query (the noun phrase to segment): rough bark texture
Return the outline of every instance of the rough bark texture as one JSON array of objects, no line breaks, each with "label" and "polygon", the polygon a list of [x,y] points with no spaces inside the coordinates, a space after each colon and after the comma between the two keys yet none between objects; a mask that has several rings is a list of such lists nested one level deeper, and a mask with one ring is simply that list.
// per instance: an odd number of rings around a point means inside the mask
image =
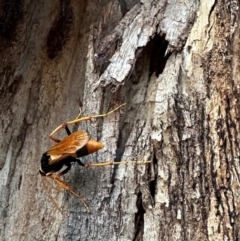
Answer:
[{"label": "rough bark texture", "polygon": [[[12,1],[2,0],[0,4],[0,106],[1,121],[0,132],[0,240],[116,240],[120,241],[135,240],[185,240],[238,240],[240,231],[239,216],[240,175],[239,154],[240,127],[239,122],[240,52],[239,1],[194,1],[189,0],[181,1],[168,0],[98,1],[55,0],[51,1]],[[38,170],[41,156],[52,144],[47,137],[56,126],[78,115],[78,100],[82,101],[84,115],[103,113],[125,102],[125,108],[103,119],[81,124],[79,128],[88,131],[94,139],[101,140],[105,145],[104,149],[84,159],[83,162],[102,162],[119,158],[123,160],[152,160],[152,164],[144,166],[122,165],[111,167],[84,169],[76,164],[65,178],[85,200],[91,210],[90,215],[76,197],[52,188],[44,189]],[[58,211],[48,194],[47,189],[62,209]]]}]

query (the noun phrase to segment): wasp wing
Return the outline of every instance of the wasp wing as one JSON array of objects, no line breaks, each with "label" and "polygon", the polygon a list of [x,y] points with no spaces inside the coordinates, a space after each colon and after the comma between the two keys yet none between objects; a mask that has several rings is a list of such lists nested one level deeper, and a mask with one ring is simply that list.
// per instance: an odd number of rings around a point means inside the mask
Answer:
[{"label": "wasp wing", "polygon": [[75,153],[80,149],[86,145],[90,139],[90,137],[87,132],[81,130],[79,131],[74,132],[62,140],[54,146],[49,150],[46,152],[50,155],[51,159],[48,164],[48,165],[52,165],[69,156],[75,156]]}]

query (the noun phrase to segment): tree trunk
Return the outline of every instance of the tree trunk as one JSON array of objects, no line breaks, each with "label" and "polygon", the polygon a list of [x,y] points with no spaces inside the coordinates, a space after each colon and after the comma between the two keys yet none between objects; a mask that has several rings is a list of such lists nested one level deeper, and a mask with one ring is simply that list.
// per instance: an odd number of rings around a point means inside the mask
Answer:
[{"label": "tree trunk", "polygon": [[[1,113],[0,158],[0,240],[116,240],[120,241],[135,240],[180,240],[238,240],[240,231],[238,214],[240,189],[239,142],[240,80],[239,1],[175,1],[171,0],[113,1],[10,1],[0,2],[0,109]],[[47,136],[60,124],[73,119],[78,114],[79,100],[83,105],[83,116],[104,113],[126,102],[125,108],[95,122],[81,123],[78,128],[89,132],[92,138],[104,142],[105,148],[94,154],[81,159],[84,163],[103,162],[116,159],[124,161],[152,161],[151,165],[124,165],[85,169],[76,164],[64,179],[83,197],[90,209],[90,214],[76,197],[55,187],[51,179],[45,188],[38,171],[42,154],[53,145]],[[58,136],[62,138],[66,135],[62,131]]]}]

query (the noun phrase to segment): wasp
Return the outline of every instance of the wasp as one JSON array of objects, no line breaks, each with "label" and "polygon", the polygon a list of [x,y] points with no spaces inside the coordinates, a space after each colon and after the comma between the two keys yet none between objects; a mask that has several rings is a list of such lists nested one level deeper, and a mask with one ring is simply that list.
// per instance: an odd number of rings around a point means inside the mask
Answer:
[{"label": "wasp", "polygon": [[[85,166],[85,164],[81,162],[78,158],[96,152],[105,146],[100,142],[93,140],[89,134],[85,131],[80,130],[72,133],[71,132],[68,127],[69,124],[73,124],[79,122],[90,120],[95,118],[104,117],[116,111],[125,105],[124,103],[113,110],[105,114],[103,114],[78,118],[80,114],[74,120],[64,123],[56,128],[50,135],[50,139],[58,143],[55,145],[42,155],[40,169],[39,171],[41,175],[46,176],[51,176],[59,171],[56,177],[58,178],[63,175],[67,173],[71,168],[72,163],[77,162],[80,166]],[[67,131],[68,136],[62,140],[58,139],[52,136],[63,127]],[[63,171],[59,172],[63,167],[65,164],[66,168]],[[87,164],[87,167],[91,166],[93,164]],[[102,163],[102,165],[106,165],[106,163]]]},{"label": "wasp", "polygon": [[[84,164],[79,158],[98,151],[105,146],[102,143],[92,139],[90,135],[86,131],[80,130],[71,133],[67,125],[85,121],[89,121],[93,119],[107,116],[112,113],[123,107],[126,104],[122,104],[113,110],[105,114],[90,116],[79,118],[81,114],[81,110],[77,118],[71,121],[64,123],[56,128],[50,135],[50,139],[58,143],[52,147],[42,155],[39,172],[43,176],[48,177],[54,180],[59,186],[68,191],[79,198],[89,212],[88,206],[85,203],[81,196],[74,192],[67,183],[59,178],[68,172],[69,172],[73,163],[77,162],[80,166],[87,167],[93,167],[111,165],[120,164],[124,164],[128,162],[113,162],[113,161],[101,163],[96,163]],[[61,140],[58,139],[52,136],[63,127],[66,131],[68,136]]]}]

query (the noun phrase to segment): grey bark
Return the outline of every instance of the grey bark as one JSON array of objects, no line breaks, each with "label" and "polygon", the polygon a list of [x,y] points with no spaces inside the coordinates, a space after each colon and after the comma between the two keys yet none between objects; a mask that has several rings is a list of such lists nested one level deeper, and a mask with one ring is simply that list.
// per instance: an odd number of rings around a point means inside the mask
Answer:
[{"label": "grey bark", "polygon": [[[239,60],[239,1],[103,1],[99,2],[83,1],[2,1],[0,5],[0,109],[1,119],[0,132],[0,240],[151,240],[239,240],[238,204],[239,186]],[[83,102],[83,115],[104,113],[125,102],[125,108],[103,119],[81,124],[78,128],[88,131],[92,137],[104,143],[105,149],[83,159],[84,163],[109,161],[115,158],[116,150],[120,150],[122,160],[151,160],[152,164],[143,166],[125,165],[87,169],[75,165],[65,178],[85,200],[91,210],[90,215],[77,198],[52,186],[51,181],[46,191],[38,173],[41,155],[53,145],[47,136],[60,124],[74,118],[78,113],[78,100]],[[51,200],[50,195],[62,210],[61,213]],[[61,132],[59,136],[64,137],[65,133]]]}]

